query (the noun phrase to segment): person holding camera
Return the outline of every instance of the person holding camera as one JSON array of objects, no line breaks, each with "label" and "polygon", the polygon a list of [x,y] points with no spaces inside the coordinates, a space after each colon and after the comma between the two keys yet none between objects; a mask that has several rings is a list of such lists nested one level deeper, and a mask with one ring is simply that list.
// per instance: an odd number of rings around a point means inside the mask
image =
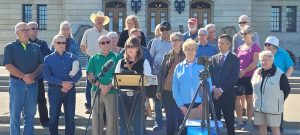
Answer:
[{"label": "person holding camera", "polygon": [[221,110],[222,110],[226,125],[227,129],[227,134],[230,135],[234,135],[235,133],[234,126],[234,122],[235,92],[234,87],[237,82],[239,74],[239,60],[230,50],[232,40],[231,36],[227,35],[228,34],[223,34],[218,37],[218,46],[220,53],[216,54],[217,55],[212,56],[212,64],[210,68],[211,75],[212,81],[213,100],[215,109],[217,116],[217,120],[221,120]]},{"label": "person holding camera", "polygon": [[[92,125],[93,123],[92,132],[93,135],[104,135],[104,117],[103,119],[104,107],[105,107],[107,121],[106,134],[109,135],[113,135],[117,134],[118,129],[117,122],[117,110],[115,97],[113,94],[117,92],[113,89],[112,82],[113,74],[115,69],[114,66],[105,73],[102,78],[95,79],[99,73],[100,73],[104,66],[107,61],[112,60],[117,64],[118,59],[117,55],[111,51],[111,47],[110,43],[111,41],[109,37],[104,35],[99,37],[98,42],[99,46],[102,51],[90,57],[87,71],[89,80],[93,84],[92,89],[92,98],[96,98],[95,103],[92,110]],[[98,91],[99,89],[99,93],[97,93]]]}]

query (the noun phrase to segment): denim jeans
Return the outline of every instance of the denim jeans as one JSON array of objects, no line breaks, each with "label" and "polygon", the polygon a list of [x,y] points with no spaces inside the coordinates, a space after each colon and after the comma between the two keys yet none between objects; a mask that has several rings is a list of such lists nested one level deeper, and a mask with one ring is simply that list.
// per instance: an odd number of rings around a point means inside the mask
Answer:
[{"label": "denim jeans", "polygon": [[38,109],[40,117],[40,120],[41,124],[45,124],[49,122],[48,111],[47,105],[46,104],[47,102],[45,96],[45,91],[43,79],[39,79],[38,82],[38,94],[37,99],[38,105]]},{"label": "denim jeans", "polygon": [[[85,93],[86,101],[85,106],[87,109],[91,109],[91,89],[92,85],[88,79],[88,77],[86,77],[86,89]],[[90,57],[87,58],[86,71],[87,71],[88,67],[89,59]],[[87,72],[85,73],[88,74]]]},{"label": "denim jeans", "polygon": [[15,79],[10,78],[9,86],[10,104],[9,103],[10,111],[10,134],[13,135],[20,135],[20,117],[22,110],[24,113],[24,128],[23,135],[33,135],[34,133],[34,118],[36,111],[37,96],[38,90],[38,86],[37,82],[36,82],[32,84],[26,84],[23,80]]},{"label": "denim jeans", "polygon": [[179,124],[177,119],[178,119],[177,115],[182,115],[181,112],[181,111],[177,106],[175,101],[173,97],[172,91],[163,90],[162,93],[162,98],[163,106],[165,107],[166,115],[166,135],[174,135],[176,131],[178,128]]},{"label": "denim jeans", "polygon": [[50,116],[49,125],[50,135],[58,135],[58,125],[59,117],[61,109],[62,103],[64,107],[65,123],[65,135],[74,135],[75,133],[75,124],[74,120],[75,112],[76,92],[75,87],[74,87],[69,91],[67,93],[63,93],[60,86],[56,86],[49,84],[48,83],[49,86],[48,95],[50,107]]},{"label": "denim jeans", "polygon": [[[144,132],[144,127],[141,125],[145,123],[141,123],[141,117],[144,116],[144,112],[141,112],[141,94],[136,94],[133,96],[127,96],[126,94],[122,93],[120,93],[119,98],[119,103],[118,105],[120,121],[119,120],[120,128],[120,135],[139,135],[142,133],[140,132]],[[134,120],[128,120],[133,122],[131,123],[129,121],[128,125],[129,125],[127,128],[126,119],[132,119]],[[130,134],[131,130],[130,128],[131,124],[133,126],[133,134]],[[133,117],[128,117],[130,115]],[[134,115],[134,116],[131,115],[135,114]],[[132,109],[132,113],[131,111]],[[134,111],[135,109],[135,113]],[[126,134],[125,133],[126,131]]]},{"label": "denim jeans", "polygon": [[159,100],[156,96],[152,99],[154,99],[155,106],[154,110],[155,114],[155,126],[157,126],[161,128],[163,127],[163,121],[162,112],[162,108],[160,98]]}]

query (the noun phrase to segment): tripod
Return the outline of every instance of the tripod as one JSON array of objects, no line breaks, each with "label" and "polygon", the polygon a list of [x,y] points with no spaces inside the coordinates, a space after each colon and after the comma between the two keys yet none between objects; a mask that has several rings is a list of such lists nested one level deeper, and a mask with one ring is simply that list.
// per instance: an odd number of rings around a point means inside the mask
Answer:
[{"label": "tripod", "polygon": [[210,74],[206,67],[205,69],[201,71],[197,71],[199,72],[200,83],[195,94],[191,103],[184,118],[183,122],[178,133],[178,135],[182,135],[181,134],[184,129],[186,125],[186,122],[189,116],[196,99],[201,90],[203,96],[202,97],[202,114],[201,127],[202,129],[207,128],[208,134],[209,135],[211,135],[211,128],[209,114],[209,107],[211,107],[211,109],[214,121],[217,134],[218,135],[220,135],[220,131],[218,125],[215,111],[212,99],[212,95],[210,93],[210,87],[208,82],[207,79],[210,75]]},{"label": "tripod", "polygon": [[93,110],[97,96],[98,97],[100,98],[99,93],[100,92],[99,85],[100,85],[99,83],[97,90],[96,88],[96,92],[94,96],[93,103],[91,108],[91,112],[88,119],[88,123],[87,123],[85,131],[85,135],[87,135],[87,132],[89,124]]}]

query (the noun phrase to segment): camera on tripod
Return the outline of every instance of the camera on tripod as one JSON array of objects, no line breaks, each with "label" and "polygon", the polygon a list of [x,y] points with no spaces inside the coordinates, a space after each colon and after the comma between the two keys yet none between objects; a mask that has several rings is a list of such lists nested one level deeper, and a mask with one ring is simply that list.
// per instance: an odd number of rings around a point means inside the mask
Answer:
[{"label": "camera on tripod", "polygon": [[198,57],[197,62],[197,64],[202,65],[205,67],[200,73],[200,78],[209,78],[210,76],[209,70],[209,66],[213,65],[212,64],[212,59],[211,57],[201,56],[202,57]]}]

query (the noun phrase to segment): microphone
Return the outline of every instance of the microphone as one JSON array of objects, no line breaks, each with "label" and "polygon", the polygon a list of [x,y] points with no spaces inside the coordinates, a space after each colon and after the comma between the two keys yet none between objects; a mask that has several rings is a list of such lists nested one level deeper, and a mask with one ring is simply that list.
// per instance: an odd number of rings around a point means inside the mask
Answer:
[{"label": "microphone", "polygon": [[91,79],[93,80],[94,83],[97,79],[98,80],[103,77],[105,73],[107,73],[112,67],[113,69],[113,67],[115,64],[113,60],[110,60],[106,62],[102,68],[99,74],[93,77],[95,78]]}]

